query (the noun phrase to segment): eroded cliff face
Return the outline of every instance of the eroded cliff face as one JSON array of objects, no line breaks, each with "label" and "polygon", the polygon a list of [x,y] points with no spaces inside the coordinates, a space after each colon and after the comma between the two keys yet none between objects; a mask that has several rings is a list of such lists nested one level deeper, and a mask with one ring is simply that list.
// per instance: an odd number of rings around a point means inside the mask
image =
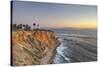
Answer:
[{"label": "eroded cliff face", "polygon": [[12,31],[12,65],[14,66],[29,65],[45,64],[49,64],[53,62],[52,59],[55,53],[57,46],[59,46],[59,42],[55,36],[54,32],[46,30],[41,30],[27,31],[22,30],[18,31]]}]

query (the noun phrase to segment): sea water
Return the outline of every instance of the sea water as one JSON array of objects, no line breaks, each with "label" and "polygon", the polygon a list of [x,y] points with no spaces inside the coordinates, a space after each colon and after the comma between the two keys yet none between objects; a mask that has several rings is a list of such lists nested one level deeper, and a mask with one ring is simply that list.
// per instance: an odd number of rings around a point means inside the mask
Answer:
[{"label": "sea water", "polygon": [[59,63],[66,63],[79,62],[83,62],[96,61],[97,59],[97,30],[95,29],[53,29],[53,30],[56,34],[57,37],[61,44],[57,47],[56,51],[57,51],[56,55],[54,59],[54,63],[58,64]]}]

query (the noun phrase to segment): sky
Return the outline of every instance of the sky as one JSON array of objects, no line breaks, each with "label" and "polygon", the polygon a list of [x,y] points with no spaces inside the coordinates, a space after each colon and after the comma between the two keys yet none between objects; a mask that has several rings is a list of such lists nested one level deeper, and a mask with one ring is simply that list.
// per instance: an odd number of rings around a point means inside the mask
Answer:
[{"label": "sky", "polygon": [[40,25],[40,28],[96,28],[97,26],[96,27],[97,21],[97,6],[93,5],[77,5],[67,4],[49,3],[37,2],[33,2],[17,1],[13,1],[13,23],[16,24],[29,24],[31,27],[33,23],[36,23]]}]

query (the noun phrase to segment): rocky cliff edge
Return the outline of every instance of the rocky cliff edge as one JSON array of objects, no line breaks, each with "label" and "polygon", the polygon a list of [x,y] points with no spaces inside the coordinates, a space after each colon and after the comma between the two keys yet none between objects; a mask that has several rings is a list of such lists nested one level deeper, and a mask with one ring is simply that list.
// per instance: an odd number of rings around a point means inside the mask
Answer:
[{"label": "rocky cliff edge", "polygon": [[54,32],[49,30],[41,30],[37,29],[39,30],[28,31],[20,30],[12,31],[12,58],[11,56],[12,60],[12,66],[16,66],[29,65],[35,65],[44,64],[48,64],[53,63],[53,58],[55,55],[56,49],[58,45],[59,47],[59,42],[55,36]]}]

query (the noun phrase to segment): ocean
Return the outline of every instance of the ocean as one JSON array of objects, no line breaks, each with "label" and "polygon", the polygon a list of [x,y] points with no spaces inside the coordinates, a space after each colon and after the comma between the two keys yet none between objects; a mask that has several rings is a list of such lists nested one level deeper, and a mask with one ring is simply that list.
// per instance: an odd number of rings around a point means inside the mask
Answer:
[{"label": "ocean", "polygon": [[97,30],[95,29],[53,29],[54,33],[55,31],[56,36],[60,42],[60,45],[57,47],[56,52],[57,52],[55,57],[54,59],[54,63],[56,64],[63,63],[67,63],[82,62],[97,61]]}]

